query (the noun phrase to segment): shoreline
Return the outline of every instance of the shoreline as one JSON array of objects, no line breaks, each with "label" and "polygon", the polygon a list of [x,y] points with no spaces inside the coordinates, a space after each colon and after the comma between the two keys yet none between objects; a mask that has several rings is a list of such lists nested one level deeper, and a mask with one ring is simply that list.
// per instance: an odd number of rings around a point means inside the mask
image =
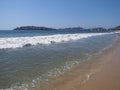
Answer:
[{"label": "shoreline", "polygon": [[[117,42],[115,46],[114,45],[110,52],[107,53],[103,58],[105,61],[106,59],[106,62],[104,66],[102,67],[101,71],[96,73],[91,77],[89,81],[80,88],[80,90],[120,90],[120,78],[119,80],[120,76],[120,41],[118,42]],[[78,88],[75,89],[78,90]]]},{"label": "shoreline", "polygon": [[[59,77],[51,82],[51,84],[47,86],[44,90],[120,90],[120,79],[119,81],[120,73],[120,69],[119,71],[120,63],[119,59],[120,57],[119,55],[120,51],[120,41],[117,41],[112,47],[107,50],[106,50],[101,54],[93,58],[86,64],[86,63],[81,66],[77,66],[68,72],[64,75]],[[115,81],[117,82],[114,82]]]}]

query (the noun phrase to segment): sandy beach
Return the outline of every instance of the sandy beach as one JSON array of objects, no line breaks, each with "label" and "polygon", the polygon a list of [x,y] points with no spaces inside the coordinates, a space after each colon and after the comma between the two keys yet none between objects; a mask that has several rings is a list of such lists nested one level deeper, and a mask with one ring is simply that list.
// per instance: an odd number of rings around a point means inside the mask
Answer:
[{"label": "sandy beach", "polygon": [[69,72],[63,76],[59,78],[53,82],[51,82],[51,85],[47,87],[47,89],[45,90],[120,90],[120,44],[118,41],[113,47],[108,50],[107,50],[99,56],[95,57],[94,60],[88,62],[88,64],[84,66],[79,66],[73,69]]},{"label": "sandy beach", "polygon": [[85,83],[87,84],[85,84],[81,87],[75,89],[78,90],[120,90],[120,43],[118,44],[117,44],[115,48],[105,56],[104,57],[103,59],[108,61],[106,63],[102,68],[101,71],[92,76],[88,82]]}]

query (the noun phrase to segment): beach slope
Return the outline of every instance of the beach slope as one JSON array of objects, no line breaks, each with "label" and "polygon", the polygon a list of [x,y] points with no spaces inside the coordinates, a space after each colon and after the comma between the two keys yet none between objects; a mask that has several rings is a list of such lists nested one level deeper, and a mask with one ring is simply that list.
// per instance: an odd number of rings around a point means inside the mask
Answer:
[{"label": "beach slope", "polygon": [[61,78],[60,78],[52,83],[52,85],[46,90],[120,90],[120,43],[118,43],[116,44],[111,48],[109,50],[105,51],[105,53],[95,58],[94,58],[95,63],[91,64],[89,63],[86,68],[86,65],[84,68],[88,69],[89,67],[89,70],[93,70],[94,73],[91,73],[91,71],[88,75],[87,74],[85,79],[84,74],[81,73],[80,67],[78,67],[72,71],[71,70],[72,75],[68,74]]},{"label": "beach slope", "polygon": [[75,90],[120,90],[120,43],[118,43],[112,50],[105,55],[103,55],[105,56],[100,58],[108,61],[106,63],[102,68],[101,71],[96,73],[97,74],[92,75],[92,77],[85,83],[87,84],[85,84],[81,87],[80,87]]}]

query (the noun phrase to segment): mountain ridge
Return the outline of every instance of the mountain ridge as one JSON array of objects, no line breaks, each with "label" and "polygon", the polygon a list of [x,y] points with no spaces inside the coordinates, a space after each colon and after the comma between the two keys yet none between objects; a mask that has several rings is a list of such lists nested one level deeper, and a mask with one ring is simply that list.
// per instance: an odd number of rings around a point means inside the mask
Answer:
[{"label": "mountain ridge", "polygon": [[90,28],[86,29],[81,27],[74,27],[62,28],[58,28],[60,29],[46,27],[40,26],[20,26],[22,27],[18,27],[12,30],[77,30],[86,31],[84,30],[93,31],[115,31],[120,30],[120,26],[118,26],[111,28],[105,29],[107,28],[100,27]]}]

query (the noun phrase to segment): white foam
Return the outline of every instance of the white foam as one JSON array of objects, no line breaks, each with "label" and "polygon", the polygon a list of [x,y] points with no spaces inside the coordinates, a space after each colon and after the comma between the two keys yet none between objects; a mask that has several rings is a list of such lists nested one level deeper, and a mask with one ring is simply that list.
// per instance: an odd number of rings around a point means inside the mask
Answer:
[{"label": "white foam", "polygon": [[29,45],[45,44],[50,44],[56,42],[54,43],[64,42],[72,40],[76,40],[86,38],[93,36],[102,35],[107,34],[109,33],[92,33],[90,34],[59,34],[55,35],[41,36],[26,37],[16,37],[4,38],[0,38],[0,49],[13,48],[18,48],[22,47],[26,45],[26,46]]}]

